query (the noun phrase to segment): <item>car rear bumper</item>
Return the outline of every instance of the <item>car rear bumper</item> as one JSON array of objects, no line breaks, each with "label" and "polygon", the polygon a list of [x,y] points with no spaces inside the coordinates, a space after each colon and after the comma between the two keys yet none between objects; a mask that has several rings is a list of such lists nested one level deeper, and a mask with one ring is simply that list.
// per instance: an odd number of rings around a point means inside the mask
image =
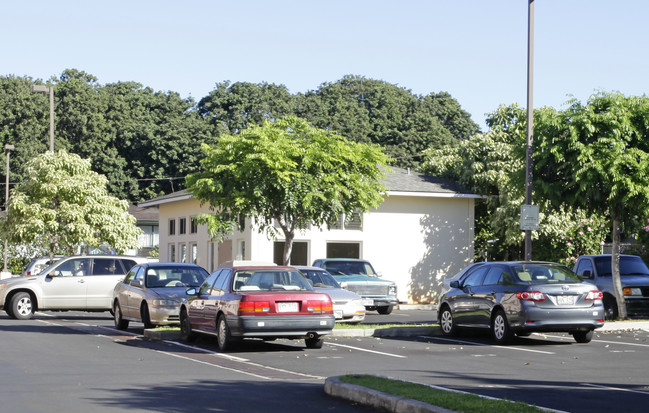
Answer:
[{"label": "car rear bumper", "polygon": [[379,307],[394,306],[399,304],[398,298],[394,297],[383,297],[379,298],[369,297],[363,297],[363,304],[367,307]]},{"label": "car rear bumper", "polygon": [[319,336],[331,334],[335,324],[335,318],[333,314],[326,315],[305,315],[283,316],[240,316],[228,322],[231,332],[233,336],[248,337],[285,337],[294,338],[305,337],[313,332]]},{"label": "car rear bumper", "polygon": [[566,332],[592,330],[604,326],[604,311],[603,306],[597,306],[580,309],[571,308],[559,309],[528,308],[521,312],[521,317],[515,320],[510,320],[510,327],[516,331],[526,330],[531,331]]}]

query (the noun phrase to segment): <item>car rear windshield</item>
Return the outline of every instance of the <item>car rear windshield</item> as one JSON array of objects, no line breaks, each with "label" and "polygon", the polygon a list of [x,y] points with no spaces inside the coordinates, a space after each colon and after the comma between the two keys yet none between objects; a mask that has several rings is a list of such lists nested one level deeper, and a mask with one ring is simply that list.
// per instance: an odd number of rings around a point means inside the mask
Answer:
[{"label": "car rear windshield", "polygon": [[573,272],[568,268],[564,266],[558,265],[528,264],[521,264],[512,267],[519,280],[525,283],[532,284],[568,283],[582,282],[582,280]]},{"label": "car rear windshield", "polygon": [[314,287],[319,288],[340,288],[340,286],[332,276],[328,272],[320,270],[314,270],[300,269],[300,272],[312,283]]},{"label": "car rear windshield", "polygon": [[245,270],[237,271],[234,277],[234,290],[243,292],[246,291],[290,291],[313,290],[309,283],[299,271],[295,270],[279,270],[265,269],[263,270]]},{"label": "car rear windshield", "polygon": [[[631,275],[645,275],[649,276],[649,270],[644,262],[640,257],[634,256],[620,256],[620,276]],[[611,257],[595,257],[595,263],[598,276],[611,276],[612,270]]]},{"label": "car rear windshield", "polygon": [[150,288],[194,287],[200,286],[209,274],[203,268],[197,267],[161,266],[157,266],[148,268],[146,274],[146,286]]}]

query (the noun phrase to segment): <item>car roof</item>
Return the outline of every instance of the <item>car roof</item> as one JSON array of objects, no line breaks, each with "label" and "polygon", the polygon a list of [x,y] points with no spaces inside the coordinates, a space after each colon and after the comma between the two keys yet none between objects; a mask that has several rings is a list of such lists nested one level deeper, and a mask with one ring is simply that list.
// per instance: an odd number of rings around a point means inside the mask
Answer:
[{"label": "car roof", "polygon": [[291,266],[298,269],[321,271],[326,272],[326,270],[320,267],[310,266],[299,266],[295,265],[297,266]]},{"label": "car roof", "polygon": [[137,265],[146,265],[152,267],[165,267],[169,266],[186,267],[200,267],[199,265],[191,263],[169,262],[149,262],[145,263],[140,263]]},{"label": "car roof", "polygon": [[318,259],[313,261],[346,261],[365,262],[369,262],[369,261],[365,259],[351,258],[326,258],[322,259]]}]

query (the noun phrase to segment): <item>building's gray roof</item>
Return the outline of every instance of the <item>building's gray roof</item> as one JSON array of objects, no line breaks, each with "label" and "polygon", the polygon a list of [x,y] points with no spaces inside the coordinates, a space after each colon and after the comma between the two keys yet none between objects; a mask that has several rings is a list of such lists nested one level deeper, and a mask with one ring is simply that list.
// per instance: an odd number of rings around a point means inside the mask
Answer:
[{"label": "building's gray roof", "polygon": [[[400,193],[419,193],[423,195],[427,195],[442,194],[446,196],[458,196],[479,198],[455,182],[395,167],[390,167],[391,172],[386,172],[386,177],[380,182],[387,187],[388,194],[393,195],[397,195]],[[182,190],[140,203],[138,206],[145,208],[179,200],[184,200],[189,199],[193,196],[186,190]]]},{"label": "building's gray roof", "polygon": [[460,194],[467,195],[472,195],[472,193],[464,188],[456,182],[419,173],[404,169],[394,167],[390,167],[391,171],[386,173],[386,178],[381,181],[388,189],[389,192],[409,192],[432,193]]}]

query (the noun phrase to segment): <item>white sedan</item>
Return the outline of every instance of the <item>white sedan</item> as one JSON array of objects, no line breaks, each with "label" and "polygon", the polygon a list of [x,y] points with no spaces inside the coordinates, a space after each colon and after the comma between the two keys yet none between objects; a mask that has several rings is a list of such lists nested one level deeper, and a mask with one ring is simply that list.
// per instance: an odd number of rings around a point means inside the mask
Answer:
[{"label": "white sedan", "polygon": [[297,269],[309,280],[317,291],[326,293],[331,297],[336,322],[359,323],[364,320],[366,311],[363,302],[362,297],[351,291],[343,289],[329,272],[319,267],[301,266],[293,266]]}]

